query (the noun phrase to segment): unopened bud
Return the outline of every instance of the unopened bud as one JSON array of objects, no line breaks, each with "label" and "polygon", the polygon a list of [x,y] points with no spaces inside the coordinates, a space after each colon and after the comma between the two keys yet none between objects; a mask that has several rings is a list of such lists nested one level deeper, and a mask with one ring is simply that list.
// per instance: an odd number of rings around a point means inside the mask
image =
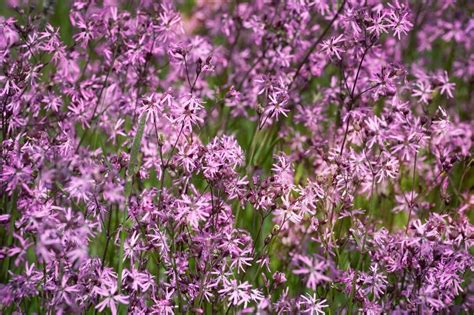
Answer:
[{"label": "unopened bud", "polygon": [[164,134],[160,133],[158,135],[158,146],[160,146],[160,147],[164,145],[165,139],[165,138]]},{"label": "unopened bud", "polygon": [[199,75],[201,73],[202,69],[202,62],[201,58],[198,58],[196,66],[196,75]]},{"label": "unopened bud", "polygon": [[357,122],[356,121],[353,125],[354,130],[359,131],[361,130],[361,127],[359,123]]},{"label": "unopened bud", "polygon": [[183,56],[187,55],[186,54],[186,53],[182,48],[178,48],[173,51],[177,54],[179,54]]},{"label": "unopened bud", "polygon": [[279,285],[285,283],[287,280],[285,274],[281,272],[277,272],[273,275],[273,279],[276,285]]},{"label": "unopened bud", "polygon": [[270,234],[274,235],[278,234],[280,230],[281,227],[278,225],[274,225],[272,229],[272,233]]},{"label": "unopened bud", "polygon": [[264,243],[266,245],[268,245],[272,239],[272,235],[269,235],[265,238]]}]

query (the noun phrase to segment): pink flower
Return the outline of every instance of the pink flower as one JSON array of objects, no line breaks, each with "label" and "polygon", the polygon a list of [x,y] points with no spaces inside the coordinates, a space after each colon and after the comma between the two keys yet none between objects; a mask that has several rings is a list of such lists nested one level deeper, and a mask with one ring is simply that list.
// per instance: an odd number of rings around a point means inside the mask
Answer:
[{"label": "pink flower", "polygon": [[450,98],[454,98],[453,93],[456,86],[456,84],[451,82],[449,82],[447,71],[445,71],[441,74],[440,74],[436,77],[440,84],[440,93],[449,97]]},{"label": "pink flower", "polygon": [[327,302],[325,299],[321,299],[321,300],[316,298],[316,294],[311,295],[308,293],[305,295],[301,296],[299,303],[300,310],[301,310],[303,314],[307,314],[314,315],[320,314],[324,315],[325,313],[324,308],[328,308],[328,304],[324,304]]},{"label": "pink flower", "polygon": [[386,12],[382,11],[375,14],[375,18],[374,16],[370,21],[371,25],[366,29],[371,33],[373,33],[379,36],[383,33],[386,33],[387,31],[388,26],[386,16]]},{"label": "pink flower", "polygon": [[263,295],[256,289],[252,289],[252,286],[247,282],[240,283],[234,279],[230,280],[224,279],[224,288],[218,291],[221,294],[225,295],[229,300],[232,305],[242,305],[242,303],[245,308],[251,301],[257,303],[263,299]]},{"label": "pink flower", "polygon": [[289,110],[284,108],[286,107],[285,106],[288,101],[287,97],[284,95],[280,93],[271,93],[268,97],[270,102],[269,103],[265,108],[264,113],[265,117],[274,118],[278,119],[279,116],[282,115],[286,117]]},{"label": "pink flower", "polygon": [[322,49],[322,51],[326,53],[327,56],[331,57],[335,56],[340,60],[342,59],[341,54],[345,51],[342,47],[341,43],[345,42],[344,35],[342,34],[338,36],[334,36],[327,40],[323,41],[321,45]]},{"label": "pink flower", "polygon": [[412,96],[417,97],[418,97],[420,101],[426,104],[428,104],[432,97],[432,95],[433,91],[429,82],[423,81],[417,81],[413,90]]},{"label": "pink flower", "polygon": [[315,290],[317,285],[322,282],[327,282],[331,281],[331,278],[325,275],[328,265],[324,260],[321,260],[316,256],[309,257],[309,256],[298,255],[296,258],[297,263],[301,266],[294,270],[293,269],[293,273],[297,275],[303,275],[307,276],[306,285],[309,288]]},{"label": "pink flower", "polygon": [[116,284],[111,283],[110,286],[103,286],[94,288],[95,293],[103,297],[102,301],[94,308],[98,309],[101,313],[107,306],[113,315],[117,315],[117,306],[120,302],[120,304],[128,304],[128,296],[117,294],[117,288]]},{"label": "pink flower", "polygon": [[409,14],[406,10],[402,5],[401,6],[397,0],[394,5],[390,4],[389,5],[391,9],[388,14],[388,26],[391,27],[395,34],[400,41],[401,37],[401,33],[402,34],[406,35],[414,25],[408,19]]},{"label": "pink flower", "polygon": [[200,222],[205,220],[209,217],[211,209],[211,205],[209,202],[208,198],[202,197],[198,199],[183,195],[181,200],[176,203],[177,213],[176,220],[181,221],[190,225],[193,229],[197,229]]},{"label": "pink flower", "polygon": [[190,132],[193,126],[203,122],[204,120],[200,115],[204,108],[201,104],[201,101],[194,95],[188,95],[185,99],[180,105],[175,104],[173,108],[174,117],[173,122],[178,126],[182,125],[186,131]]}]

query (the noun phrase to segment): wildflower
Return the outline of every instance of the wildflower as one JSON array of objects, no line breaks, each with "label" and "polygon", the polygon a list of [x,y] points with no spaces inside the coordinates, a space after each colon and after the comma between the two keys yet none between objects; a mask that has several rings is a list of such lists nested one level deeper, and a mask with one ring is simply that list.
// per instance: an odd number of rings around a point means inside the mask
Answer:
[{"label": "wildflower", "polygon": [[151,312],[152,314],[163,315],[170,315],[175,314],[175,309],[178,307],[174,305],[173,298],[174,290],[173,290],[166,288],[164,294],[165,295],[161,298],[153,298],[153,302],[154,302],[151,308]]},{"label": "wildflower", "polygon": [[380,267],[376,264],[373,264],[370,268],[370,274],[364,274],[361,278],[361,280],[366,287],[365,290],[366,294],[372,294],[378,300],[384,293],[388,282],[387,277],[380,273],[378,269]]},{"label": "wildflower", "polygon": [[327,268],[327,264],[324,260],[320,260],[315,256],[311,257],[307,256],[299,255],[296,258],[298,263],[302,263],[302,266],[297,269],[293,270],[293,273],[297,275],[306,275],[307,277],[306,286],[311,289],[315,290],[317,285],[322,282],[328,282],[332,279],[324,274]]},{"label": "wildflower", "polygon": [[128,304],[128,296],[117,294],[117,286],[113,283],[108,286],[95,287],[94,290],[96,294],[100,295],[103,299],[95,308],[102,312],[106,307],[110,308],[111,314],[116,315],[117,313],[117,304]]},{"label": "wildflower", "polygon": [[67,185],[66,190],[70,195],[71,197],[77,199],[75,200],[79,200],[88,201],[92,193],[92,189],[94,182],[88,175],[81,177],[72,177],[70,182],[68,186]]},{"label": "wildflower", "polygon": [[262,300],[263,296],[258,290],[252,288],[252,286],[247,282],[239,283],[236,279],[228,280],[226,279],[224,282],[224,288],[218,291],[221,294],[225,295],[229,300],[232,305],[242,305],[242,303],[245,308],[252,301],[257,303]]},{"label": "wildflower", "polygon": [[274,214],[283,220],[287,220],[295,224],[300,223],[303,218],[302,217],[298,212],[298,211],[293,204],[292,205],[289,199],[290,195],[288,192],[287,194],[282,197],[283,205],[284,206],[280,208],[276,210],[275,210]]},{"label": "wildflower", "polygon": [[387,32],[388,25],[385,23],[387,22],[386,17],[386,12],[382,11],[377,13],[376,16],[370,19],[371,25],[366,29],[371,33],[375,34],[379,36],[383,33]]},{"label": "wildflower", "polygon": [[299,304],[301,311],[305,314],[315,315],[320,314],[325,314],[324,308],[328,308],[328,305],[324,303],[328,302],[324,299],[321,300],[316,298],[316,294],[310,295],[308,292],[307,295],[305,295],[301,296],[301,300],[300,300]]},{"label": "wildflower", "polygon": [[440,93],[449,97],[449,98],[453,98],[453,92],[455,88],[456,84],[449,81],[448,75],[446,71],[444,71],[443,74],[438,75],[437,78],[440,84]]},{"label": "wildflower", "polygon": [[126,269],[124,269],[122,278],[122,282],[127,282],[129,279],[131,282],[131,286],[130,284],[131,289],[135,291],[142,290],[142,292],[147,292],[148,289],[154,285],[153,281],[153,277],[149,274],[144,272],[140,272],[136,269],[133,266],[130,270]]},{"label": "wildflower", "polygon": [[65,301],[64,302],[71,306],[75,306],[75,298],[76,294],[80,292],[79,286],[77,285],[68,285],[67,283],[69,279],[67,276],[63,276],[61,282],[61,286],[56,287],[54,300],[58,303]]},{"label": "wildflower", "polygon": [[203,197],[196,200],[189,197],[183,194],[182,199],[177,203],[177,213],[176,220],[183,220],[183,218],[186,223],[190,224],[193,229],[197,229],[200,221],[203,221],[209,217],[211,209],[211,205],[207,199]]},{"label": "wildflower", "polygon": [[11,194],[18,184],[24,185],[28,182],[31,177],[32,173],[32,168],[28,165],[24,165],[22,161],[18,158],[14,158],[14,162],[8,165],[4,165],[0,173],[0,178],[2,182],[2,186],[6,186],[5,190]]},{"label": "wildflower", "polygon": [[433,91],[429,83],[424,81],[419,81],[415,83],[415,87],[413,90],[413,94],[411,94],[415,97],[418,97],[420,101],[426,104],[428,104],[431,99]]},{"label": "wildflower", "polygon": [[[468,313],[472,309],[473,227],[469,217],[474,201],[470,186],[474,132],[469,104],[474,67],[471,35],[474,23],[469,11],[455,0],[433,1],[420,7],[416,1],[293,1],[195,1],[191,10],[178,1],[106,1],[70,0],[69,13],[61,18],[51,0],[36,8],[33,1],[7,0],[5,9],[18,17],[0,17],[0,189],[1,263],[0,308],[3,312],[77,314],[95,311],[116,314],[121,303],[133,314],[205,313],[211,303],[213,312],[283,314],[323,314],[330,308],[325,295],[338,303],[338,312],[385,313]],[[449,57],[447,70],[441,69],[440,56]],[[292,294],[299,279],[304,284],[300,294]],[[449,99],[448,106],[439,106],[437,95]]]},{"label": "wildflower", "polygon": [[124,255],[123,259],[125,260],[129,258],[133,260],[137,258],[137,253],[141,251],[141,247],[142,247],[140,240],[140,234],[135,231],[128,240],[127,239],[124,245]]},{"label": "wildflower", "polygon": [[382,146],[385,139],[384,129],[385,129],[387,125],[386,121],[382,118],[382,119],[376,116],[372,116],[374,117],[368,117],[366,121],[366,124],[369,131],[369,136],[368,147],[371,148],[376,144],[380,146]]},{"label": "wildflower", "polygon": [[322,48],[322,51],[326,53],[327,56],[331,57],[335,56],[340,60],[342,59],[341,55],[344,51],[345,50],[341,47],[341,43],[343,43],[345,39],[343,34],[340,34],[342,35],[331,37],[330,39],[326,40],[321,44]]},{"label": "wildflower", "polygon": [[264,114],[265,112],[266,117],[274,118],[278,119],[279,115],[283,115],[283,116],[287,117],[288,109],[283,108],[287,104],[287,99],[284,95],[278,94],[271,94],[268,96],[270,101],[266,108],[265,109]]},{"label": "wildflower", "polygon": [[241,272],[239,271],[245,272],[245,267],[246,269],[249,265],[250,267],[253,260],[253,256],[252,258],[250,254],[251,254],[250,249],[240,251],[236,253],[233,257],[231,264],[231,268],[237,268],[237,272]]},{"label": "wildflower", "polygon": [[409,21],[408,17],[409,13],[401,7],[398,1],[393,6],[389,4],[390,8],[388,15],[388,22],[387,26],[392,28],[392,29],[399,40],[401,39],[401,34],[406,35],[414,25]]},{"label": "wildflower", "polygon": [[175,117],[173,120],[178,126],[182,125],[186,131],[191,131],[192,126],[203,122],[203,120],[200,116],[200,114],[204,108],[201,104],[201,101],[194,95],[189,95],[182,104],[183,105],[178,105],[174,106],[173,111]]}]

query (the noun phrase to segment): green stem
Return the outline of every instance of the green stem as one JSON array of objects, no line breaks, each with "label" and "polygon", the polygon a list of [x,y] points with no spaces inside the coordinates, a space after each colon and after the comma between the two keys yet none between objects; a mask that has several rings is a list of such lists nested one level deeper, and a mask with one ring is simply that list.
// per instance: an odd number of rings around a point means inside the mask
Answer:
[{"label": "green stem", "polygon": [[119,261],[117,278],[118,292],[121,293],[121,283],[124,259],[123,260],[124,250],[124,244],[126,237],[127,232],[126,232],[128,215],[129,199],[131,195],[133,180],[134,175],[138,172],[138,156],[140,148],[141,142],[144,132],[147,119],[147,114],[143,113],[141,118],[139,124],[132,146],[129,163],[127,171],[127,180],[125,188],[125,202],[124,212],[122,215],[120,237],[120,248],[118,257]]}]

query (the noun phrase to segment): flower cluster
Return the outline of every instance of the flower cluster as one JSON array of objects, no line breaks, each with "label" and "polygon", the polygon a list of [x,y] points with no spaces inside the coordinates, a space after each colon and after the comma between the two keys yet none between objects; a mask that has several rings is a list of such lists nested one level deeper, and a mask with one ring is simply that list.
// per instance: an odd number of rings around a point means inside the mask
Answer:
[{"label": "flower cluster", "polygon": [[474,32],[473,5],[468,1],[352,0],[282,1],[154,1],[102,0],[40,1],[10,0],[0,10],[0,313],[81,313],[99,312],[143,314],[301,314],[469,313],[474,309],[473,255],[474,228],[471,223],[474,206],[473,133]]}]

